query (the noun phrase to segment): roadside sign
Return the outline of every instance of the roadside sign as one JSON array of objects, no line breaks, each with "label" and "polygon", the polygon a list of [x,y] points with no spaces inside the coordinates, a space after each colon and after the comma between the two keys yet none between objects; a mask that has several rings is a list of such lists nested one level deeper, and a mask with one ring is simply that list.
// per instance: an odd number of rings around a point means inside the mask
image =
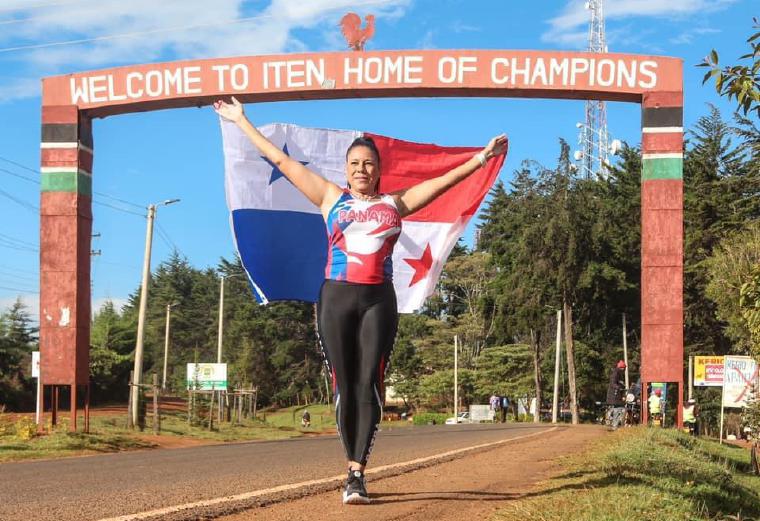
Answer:
[{"label": "roadside sign", "polygon": [[696,387],[719,386],[723,386],[724,362],[724,356],[694,356],[694,376],[693,385]]},{"label": "roadside sign", "polygon": [[493,421],[494,413],[493,409],[492,411],[489,405],[480,405],[472,404],[469,406],[470,414],[470,421],[474,423],[481,422],[486,422]]},{"label": "roadside sign", "polygon": [[187,363],[187,377],[186,379],[187,389],[198,390],[227,390],[227,364],[205,363]]},{"label": "roadside sign", "polygon": [[40,378],[40,352],[35,350],[32,354],[32,378]]},{"label": "roadside sign", "polygon": [[758,364],[753,358],[744,356],[724,356],[724,378],[723,407],[741,408],[746,406],[748,398],[757,390],[758,376]]}]

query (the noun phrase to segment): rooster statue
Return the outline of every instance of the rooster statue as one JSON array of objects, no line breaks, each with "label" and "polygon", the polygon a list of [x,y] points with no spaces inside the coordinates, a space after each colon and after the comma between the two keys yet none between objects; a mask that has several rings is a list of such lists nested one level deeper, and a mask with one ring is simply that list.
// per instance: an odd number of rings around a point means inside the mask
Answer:
[{"label": "rooster statue", "polygon": [[355,13],[349,13],[342,17],[340,24],[342,32],[347,42],[349,47],[355,51],[363,51],[365,43],[374,36],[374,25],[375,19],[374,15],[368,15],[365,17],[366,25],[363,29],[361,26],[362,22],[360,16]]}]

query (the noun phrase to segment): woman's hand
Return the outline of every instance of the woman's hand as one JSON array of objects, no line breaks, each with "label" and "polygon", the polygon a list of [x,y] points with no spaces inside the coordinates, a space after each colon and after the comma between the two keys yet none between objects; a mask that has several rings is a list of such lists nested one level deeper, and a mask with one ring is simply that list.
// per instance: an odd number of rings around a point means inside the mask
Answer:
[{"label": "woman's hand", "polygon": [[230,98],[232,103],[227,103],[222,100],[219,100],[213,103],[213,105],[215,112],[224,118],[235,123],[240,123],[245,117],[242,105],[234,96]]},{"label": "woman's hand", "polygon": [[507,150],[508,144],[507,138],[505,134],[501,134],[491,139],[482,152],[487,160],[493,157],[504,154]]}]

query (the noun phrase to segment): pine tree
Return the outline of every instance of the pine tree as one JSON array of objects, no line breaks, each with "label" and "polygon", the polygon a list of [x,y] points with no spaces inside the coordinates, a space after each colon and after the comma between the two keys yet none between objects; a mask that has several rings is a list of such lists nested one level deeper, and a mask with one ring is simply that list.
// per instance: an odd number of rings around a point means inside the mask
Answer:
[{"label": "pine tree", "polygon": [[705,296],[708,281],[706,262],[719,242],[727,233],[741,227],[747,214],[736,210],[737,193],[746,168],[741,150],[734,146],[732,129],[723,121],[718,110],[711,106],[710,114],[699,119],[694,129],[690,133],[693,137],[684,160],[684,223],[685,227],[684,262],[684,301],[686,325],[684,338],[687,354],[728,354],[731,350],[731,343],[724,333],[725,324],[718,319],[716,304]]},{"label": "pine tree", "polygon": [[31,374],[31,354],[37,347],[37,329],[33,325],[26,307],[19,297],[8,310],[0,315],[0,408],[4,405],[12,409],[29,408],[33,403],[33,396]]}]

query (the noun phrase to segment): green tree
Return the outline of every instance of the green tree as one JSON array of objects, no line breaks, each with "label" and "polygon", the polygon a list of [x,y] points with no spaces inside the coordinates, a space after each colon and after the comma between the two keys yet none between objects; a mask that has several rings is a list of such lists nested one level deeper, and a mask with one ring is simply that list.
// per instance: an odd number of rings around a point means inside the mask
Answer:
[{"label": "green tree", "polygon": [[532,351],[531,346],[524,344],[509,344],[500,346],[495,346],[485,349],[477,359],[475,364],[476,370],[475,392],[477,399],[486,403],[490,395],[494,394],[512,397],[512,401],[519,397],[534,395],[533,366]]},{"label": "green tree", "polygon": [[[717,51],[713,49],[699,66],[709,68],[703,79],[703,84],[714,78],[716,91],[730,100],[735,99],[738,107],[742,109],[745,115],[749,112],[754,112],[760,117],[760,32],[755,32],[746,41],[750,48],[750,52],[741,56],[738,60],[749,60],[749,64],[743,64],[721,67],[719,63],[719,57]],[[757,18],[753,18],[754,24],[753,29],[760,29],[760,25]]]},{"label": "green tree", "polygon": [[[751,328],[745,316],[746,307],[742,305],[742,288],[751,283],[754,273],[760,265],[760,220],[748,224],[746,228],[728,235],[715,248],[712,255],[706,260],[707,278],[706,294],[715,304],[717,317],[726,323],[725,333],[735,343],[732,352],[749,354],[752,348],[753,340]],[[744,303],[748,302],[747,295],[749,294],[745,288]]]},{"label": "green tree", "polygon": [[388,377],[388,384],[393,386],[394,390],[403,400],[407,409],[416,408],[420,402],[419,379],[424,373],[423,361],[417,350],[415,339],[426,337],[429,333],[430,322],[427,316],[419,314],[401,314],[396,339],[390,361]]},{"label": "green tree", "polygon": [[751,344],[750,350],[751,354],[757,358],[760,354],[760,261],[753,268],[748,281],[744,283],[740,289],[740,304],[742,311],[742,315],[749,331]]},{"label": "green tree", "polygon": [[724,332],[725,324],[719,320],[715,302],[708,298],[706,292],[708,277],[707,261],[723,237],[727,234],[742,227],[745,221],[751,217],[751,200],[744,197],[748,179],[752,180],[751,165],[745,162],[745,156],[733,142],[734,134],[730,126],[723,121],[717,109],[711,107],[709,115],[701,117],[690,133],[692,137],[684,159],[684,271],[685,347],[688,354],[729,354],[732,348],[731,342]]},{"label": "green tree", "polygon": [[134,349],[136,332],[131,323],[126,323],[114,306],[111,300],[105,302],[93,317],[91,328],[90,355],[90,375],[93,388],[93,403],[111,400],[125,400],[128,395],[128,388],[127,384],[129,373],[133,366],[133,358],[132,353]]},{"label": "green tree", "polygon": [[[454,370],[451,368],[436,371],[421,378],[419,385],[421,400],[425,403],[427,407],[434,409],[443,409],[452,410],[454,402]],[[459,389],[459,396],[461,404],[466,407],[472,402],[475,386],[475,372],[470,369],[460,369],[457,376]]]},{"label": "green tree", "polygon": [[31,352],[37,349],[37,329],[33,325],[26,307],[19,297],[9,309],[0,315],[0,406],[5,405],[12,409],[28,408],[34,403],[34,399],[31,382]]}]

